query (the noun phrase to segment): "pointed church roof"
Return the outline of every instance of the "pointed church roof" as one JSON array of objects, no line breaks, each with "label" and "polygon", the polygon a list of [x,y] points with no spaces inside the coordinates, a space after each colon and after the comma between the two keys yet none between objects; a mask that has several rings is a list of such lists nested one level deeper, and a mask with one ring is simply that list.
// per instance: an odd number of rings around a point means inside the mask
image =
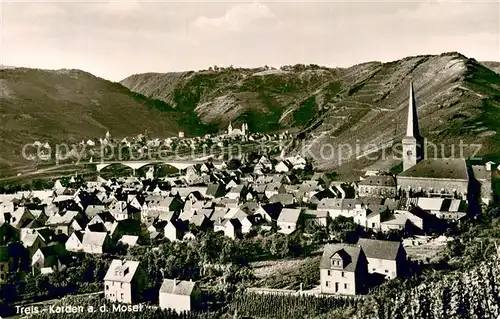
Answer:
[{"label": "pointed church roof", "polygon": [[417,107],[415,101],[413,83],[411,80],[410,84],[409,107],[408,107],[407,130],[406,136],[409,137],[420,137],[419,125],[418,122]]}]

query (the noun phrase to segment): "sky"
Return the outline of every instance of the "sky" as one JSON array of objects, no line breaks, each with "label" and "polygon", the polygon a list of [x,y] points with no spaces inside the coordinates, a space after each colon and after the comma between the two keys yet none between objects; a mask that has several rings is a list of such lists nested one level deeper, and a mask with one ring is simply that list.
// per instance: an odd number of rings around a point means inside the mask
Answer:
[{"label": "sky", "polygon": [[241,67],[278,66],[301,63],[335,67],[345,67],[369,61],[392,61],[408,56],[456,51],[480,61],[500,61],[500,2],[487,0],[465,1],[442,1],[432,0],[410,1],[348,1],[219,1],[119,0],[111,1],[74,1],[0,0],[0,65],[53,69],[80,69],[112,81],[118,81],[132,74],[148,72],[167,72],[206,69],[212,65]]}]

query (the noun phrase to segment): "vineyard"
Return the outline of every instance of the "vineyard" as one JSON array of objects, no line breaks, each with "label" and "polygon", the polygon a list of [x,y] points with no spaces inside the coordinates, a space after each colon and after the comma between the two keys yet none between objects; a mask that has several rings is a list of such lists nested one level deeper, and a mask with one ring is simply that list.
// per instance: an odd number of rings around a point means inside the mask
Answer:
[{"label": "vineyard", "polygon": [[275,319],[313,318],[317,315],[331,311],[333,309],[355,309],[362,303],[361,299],[349,297],[320,297],[308,295],[282,295],[270,294],[248,293],[243,293],[236,296],[230,306],[231,312],[239,314],[238,318],[245,318],[249,317],[256,318],[277,318]]},{"label": "vineyard", "polygon": [[441,319],[469,318],[474,319],[500,319],[500,261],[498,257],[491,260],[483,262],[465,272],[454,272],[435,282],[430,281],[419,285],[411,290],[403,290],[393,299],[386,294],[376,294],[366,306],[362,308],[358,315],[358,319],[412,319],[416,318]]}]

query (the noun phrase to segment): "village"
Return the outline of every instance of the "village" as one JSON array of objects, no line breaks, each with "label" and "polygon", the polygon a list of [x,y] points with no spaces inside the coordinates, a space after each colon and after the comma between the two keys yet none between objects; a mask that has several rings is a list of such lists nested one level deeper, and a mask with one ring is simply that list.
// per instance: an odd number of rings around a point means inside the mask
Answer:
[{"label": "village", "polygon": [[[382,282],[411,275],[416,263],[407,257],[407,249],[437,240],[446,240],[450,230],[462,220],[480,213],[479,207],[495,201],[493,184],[500,174],[497,163],[479,163],[458,159],[428,159],[423,153],[415,109],[414,92],[410,86],[407,133],[403,141],[403,172],[397,175],[369,170],[356,182],[339,181],[327,172],[316,172],[308,159],[299,155],[287,157],[277,154],[260,154],[227,159],[218,168],[210,159],[159,178],[151,165],[143,176],[104,178],[88,181],[72,175],[65,183],[59,180],[50,189],[26,191],[0,195],[0,282],[7,282],[13,273],[40,276],[55,274],[90,257],[107,260],[100,286],[105,299],[116,303],[133,304],[144,302],[144,291],[148,286],[158,307],[179,312],[192,311],[201,306],[205,291],[197,279],[204,281],[207,262],[200,265],[195,275],[186,271],[177,276],[167,277],[165,267],[158,266],[161,276],[151,276],[151,266],[131,257],[130,250],[154,250],[167,243],[172,250],[199,244],[203,238],[220,238],[237,243],[247,239],[262,243],[271,238],[299,238],[310,241],[321,256],[316,268],[319,280],[308,290],[302,288],[296,292],[320,296],[356,296],[365,294]],[[343,237],[328,231],[334,225],[356,225]],[[241,130],[229,127],[228,136],[246,136],[248,128],[244,123]],[[281,291],[260,287],[246,287],[254,291],[273,294]],[[221,250],[214,255],[229,254],[235,261],[239,255]],[[270,250],[279,250],[273,241]],[[219,276],[224,283],[229,277]]]}]

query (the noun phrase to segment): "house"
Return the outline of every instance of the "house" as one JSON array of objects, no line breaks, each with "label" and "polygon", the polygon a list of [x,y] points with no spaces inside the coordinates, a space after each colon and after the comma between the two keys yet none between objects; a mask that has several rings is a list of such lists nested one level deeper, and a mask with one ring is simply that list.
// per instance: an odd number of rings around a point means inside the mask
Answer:
[{"label": "house", "polygon": [[260,206],[255,213],[260,215],[266,220],[269,222],[272,222],[277,220],[284,206],[280,203],[275,203],[273,204],[269,204]]},{"label": "house", "polygon": [[257,214],[253,214],[255,215],[247,215],[241,219],[239,219],[242,226],[242,233],[244,234],[249,233],[252,229],[260,224],[262,220],[261,216]]},{"label": "house", "polygon": [[294,166],[293,165],[290,161],[286,160],[281,160],[275,167],[275,171],[279,173],[286,173],[292,170]]},{"label": "house", "polygon": [[200,214],[196,214],[192,216],[192,217],[189,221],[189,223],[194,225],[200,230],[207,230],[212,227],[212,224],[208,216],[200,212]]},{"label": "house", "polygon": [[184,234],[187,230],[187,228],[185,224],[180,220],[173,220],[169,222],[168,222],[164,228],[164,236],[171,241],[175,241],[180,240],[182,239]]},{"label": "house", "polygon": [[169,212],[179,212],[183,209],[184,204],[180,198],[178,197],[151,196],[151,197],[146,198],[146,202],[148,210],[153,210]]},{"label": "house", "polygon": [[124,235],[128,235],[139,236],[141,232],[141,222],[138,220],[132,219],[128,219],[126,220],[122,220],[115,223],[112,228],[110,232],[110,235],[113,240],[116,241]]},{"label": "house", "polygon": [[356,199],[338,199],[324,198],[318,203],[317,210],[327,210],[329,213],[332,219],[334,219],[339,216],[350,217],[354,217],[356,213],[355,211]]},{"label": "house", "polygon": [[296,201],[295,197],[291,194],[273,194],[269,199],[269,203],[280,203],[284,206],[286,207],[289,206],[293,206],[296,202]]},{"label": "house", "polygon": [[[20,230],[20,238],[22,241],[24,237],[29,234],[34,234],[39,229],[47,228],[46,227],[45,222],[43,222],[43,217],[41,220],[37,218],[33,220],[32,220],[27,224],[23,226]],[[7,225],[9,224],[5,223],[3,224]]]},{"label": "house", "polygon": [[327,188],[317,192],[314,195],[313,194],[309,200],[310,203],[318,205],[321,201],[322,200],[326,198],[332,198],[330,199],[342,197],[341,196],[334,188]]},{"label": "house", "polygon": [[128,219],[133,219],[140,220],[141,216],[140,210],[133,206],[129,205],[124,201],[120,201],[116,202],[110,206],[109,211],[114,218],[118,221]]},{"label": "house", "polygon": [[82,248],[84,232],[80,231],[74,231],[69,237],[65,244],[65,246],[67,251],[76,252],[82,251],[83,248]]},{"label": "house", "polygon": [[224,228],[224,235],[228,237],[233,239],[240,238],[242,234],[242,227],[241,222],[237,219],[229,219],[222,223],[222,225]]},{"label": "house", "polygon": [[388,207],[384,205],[366,205],[362,203],[355,204],[354,217],[354,221],[358,224],[364,227],[377,231],[381,231],[381,221],[386,220],[390,213]]},{"label": "house", "polygon": [[376,176],[368,176],[362,179],[358,184],[358,192],[360,197],[370,196],[378,196],[386,198],[395,198],[397,191],[396,179],[390,175],[378,175]]},{"label": "house", "polygon": [[22,236],[22,228],[21,231],[9,224],[4,222],[5,223],[0,223],[0,245],[6,245],[10,243],[19,241]]},{"label": "house", "polygon": [[272,170],[273,167],[272,162],[267,156],[264,155],[260,157],[257,163],[258,165],[259,163],[261,167],[266,170]]},{"label": "house", "polygon": [[368,273],[377,273],[392,279],[406,274],[407,269],[406,258],[406,252],[401,242],[397,241],[377,240],[360,238],[357,244],[363,249],[368,261]]},{"label": "house", "polygon": [[138,261],[124,260],[115,260],[112,261],[104,279],[104,291],[105,299],[112,301],[131,304],[132,302],[136,301],[145,288],[147,283],[147,274],[140,266]]},{"label": "house", "polygon": [[293,232],[297,229],[297,225],[299,221],[299,218],[301,213],[301,209],[297,209],[283,208],[281,211],[277,220],[277,225],[279,229],[278,232],[285,234],[289,234]]},{"label": "house", "polygon": [[279,182],[275,182],[267,184],[266,185],[265,191],[264,193],[267,198],[271,198],[273,195],[278,194],[286,194],[286,189],[285,185]]},{"label": "house", "polygon": [[18,229],[20,229],[27,224],[32,220],[35,219],[35,218],[31,212],[25,207],[24,206],[20,206],[12,213],[11,214],[9,222],[10,225]]},{"label": "house", "polygon": [[123,235],[119,241],[120,243],[128,245],[129,247],[133,247],[133,246],[137,245],[139,238],[138,236],[128,235]]},{"label": "house", "polygon": [[42,273],[50,273],[55,270],[59,270],[64,265],[69,264],[70,259],[65,248],[63,244],[57,244],[40,248],[33,254],[31,266],[38,269]]},{"label": "house", "polygon": [[200,299],[201,293],[196,283],[192,281],[185,281],[174,279],[164,279],[159,292],[159,307],[162,309],[171,309],[179,313],[186,311],[190,311],[196,308]]},{"label": "house", "polygon": [[246,198],[246,197],[248,193],[248,187],[245,185],[237,185],[235,186],[230,188],[228,193],[226,195],[227,198],[238,200]]},{"label": "house", "polygon": [[110,239],[107,233],[99,232],[85,232],[83,236],[81,247],[83,252],[90,254],[102,254],[108,250],[110,245]]},{"label": "house", "polygon": [[361,247],[352,245],[342,244],[327,244],[324,248],[322,257],[320,263],[320,289],[322,293],[332,294],[355,295],[365,292],[365,284],[368,277],[368,273],[367,269],[368,261]]},{"label": "house", "polygon": [[55,214],[49,217],[45,225],[55,230],[56,233],[61,233],[69,236],[74,230],[81,230],[84,223],[82,215],[77,211],[69,210],[61,214]]},{"label": "house", "polygon": [[93,218],[96,214],[103,212],[106,208],[104,205],[88,205],[85,210],[85,214],[89,220]]},{"label": "house", "polygon": [[205,195],[208,198],[214,198],[223,197],[225,194],[225,186],[222,184],[218,183],[216,184],[209,184],[207,187],[207,189]]},{"label": "house", "polygon": [[304,212],[304,217],[306,225],[313,225],[317,226],[326,227],[328,226],[329,215],[328,211],[324,210],[313,210],[309,209]]},{"label": "house", "polygon": [[417,206],[421,208],[422,210],[427,211],[439,218],[448,220],[457,221],[466,216],[467,212],[467,208],[468,204],[466,200],[446,198],[430,198],[422,197],[417,199]]},{"label": "house", "polygon": [[96,231],[95,229],[93,230],[91,226],[97,224],[102,224],[104,227],[104,231],[111,231],[111,230],[116,222],[116,220],[110,212],[104,211],[106,212],[102,212],[98,213],[90,220],[85,229],[85,231]]}]

